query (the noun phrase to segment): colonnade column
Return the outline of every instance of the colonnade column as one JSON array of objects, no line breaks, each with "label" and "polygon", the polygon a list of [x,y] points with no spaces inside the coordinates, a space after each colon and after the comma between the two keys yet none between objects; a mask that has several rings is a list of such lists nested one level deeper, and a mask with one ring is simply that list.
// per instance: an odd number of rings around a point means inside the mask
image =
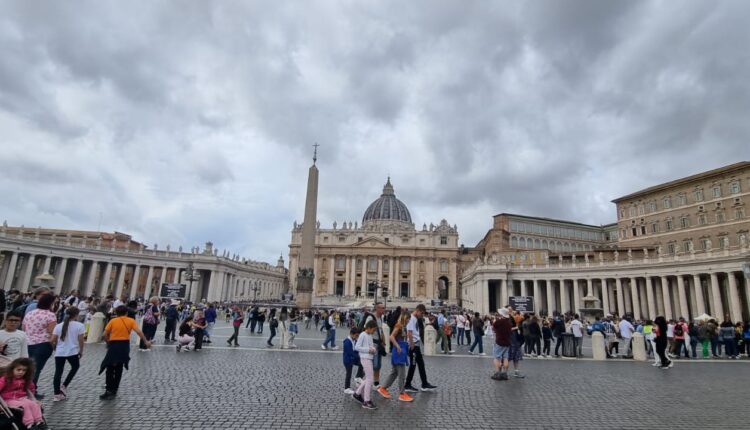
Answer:
[{"label": "colonnade column", "polygon": [[679,316],[684,318],[689,321],[690,319],[689,309],[684,279],[681,274],[677,276],[678,294],[681,315]]},{"label": "colonnade column", "polygon": [[117,280],[116,286],[114,294],[115,298],[119,299],[121,297],[123,288],[124,286],[124,282],[127,270],[127,266],[124,262],[121,266]]},{"label": "colonnade column", "polygon": [[[662,296],[663,297],[664,313],[666,318],[669,319],[673,318],[672,309],[670,298],[671,298],[669,283],[669,280],[667,276],[661,276],[660,280]],[[681,277],[682,276],[678,275],[678,282]]]},{"label": "colonnade column", "polygon": [[55,276],[54,274],[55,280],[55,291],[54,289],[56,295],[60,295],[62,291],[68,260],[68,258],[63,257],[60,262],[57,266]]},{"label": "colonnade column", "polygon": [[498,308],[507,306],[509,302],[509,296],[508,283],[513,281],[506,279],[504,280],[500,280],[501,286],[501,299],[500,297],[501,302],[498,306]]},{"label": "colonnade column", "polygon": [[[71,282],[71,287],[70,285],[69,291],[78,290],[83,267],[83,260],[78,259],[75,266]],[[83,297],[83,295],[80,296]]]},{"label": "colonnade column", "polygon": [[619,316],[621,317],[625,314],[624,295],[621,279],[619,277],[615,279],[616,286],[617,306],[617,311]]},{"label": "colonnade column", "polygon": [[533,281],[533,288],[534,306],[535,312],[538,316],[541,309],[541,291],[539,283],[539,280],[535,279]]},{"label": "colonnade column", "polygon": [[484,275],[479,278],[479,284],[481,291],[479,295],[481,302],[479,307],[481,315],[486,315],[490,313],[489,304],[489,278]]},{"label": "colonnade column", "polygon": [[34,266],[36,255],[30,253],[27,259],[25,268],[21,282],[17,287],[21,292],[28,292],[30,284]]},{"label": "colonnade column", "polygon": [[610,304],[608,292],[609,288],[608,287],[608,282],[606,278],[600,279],[603,311],[604,315],[610,314]]},{"label": "colonnade column", "polygon": [[94,294],[95,286],[96,273],[98,269],[98,261],[92,261],[90,267],[88,275],[83,288],[85,297],[89,297]]},{"label": "colonnade column", "polygon": [[43,268],[40,274],[49,274],[49,271],[51,266],[52,256],[47,255],[46,257],[45,255],[45,261],[43,267]]},{"label": "colonnade column", "polygon": [[574,314],[579,312],[581,302],[580,285],[580,279],[573,279],[572,282],[573,292],[573,296],[574,302],[572,310]]},{"label": "colonnade column", "polygon": [[701,280],[700,275],[696,274],[697,275],[693,275],[694,291],[695,296],[696,300],[696,305],[697,309],[696,312],[700,315],[705,314],[706,310]]},{"label": "colonnade column", "polygon": [[134,273],[132,278],[131,281],[129,297],[130,299],[134,299],[136,296],[138,288],[140,275],[141,267],[140,265],[136,265],[134,268]]},{"label": "colonnade column", "polygon": [[9,265],[6,277],[3,281],[4,281],[3,288],[5,291],[9,291],[11,289],[13,280],[15,276],[15,272],[17,264],[18,257],[18,253],[13,252],[11,256]]},{"label": "colonnade column", "polygon": [[[740,304],[740,296],[738,291],[737,284],[735,276],[733,272],[728,272],[727,274],[728,278],[729,294],[728,296],[730,309],[730,317],[732,321],[736,322],[741,321],[742,317],[741,309]],[[748,299],[750,300],[750,296]]]},{"label": "colonnade column", "polygon": [[521,296],[528,296],[527,280],[521,280]]},{"label": "colonnade column", "polygon": [[106,267],[103,275],[100,281],[101,285],[101,291],[97,291],[97,294],[101,296],[105,296],[108,294],[110,281],[111,281],[111,273],[113,262],[106,262]]},{"label": "colonnade column", "polygon": [[568,288],[564,279],[560,279],[559,282],[560,286],[561,302],[561,307],[560,312],[563,313],[571,311],[570,302],[570,297]]},{"label": "colonnade column", "polygon": [[631,293],[632,305],[633,316],[635,320],[641,319],[640,305],[640,301],[638,295],[637,278],[630,278],[630,289]]},{"label": "colonnade column", "polygon": [[721,299],[720,285],[718,279],[718,275],[715,271],[710,274],[711,284],[711,288],[714,305],[714,309],[712,309],[713,316],[717,318],[718,321],[722,321],[724,316],[723,307]]},{"label": "colonnade column", "polygon": [[348,258],[349,268],[348,274],[349,278],[346,286],[345,295],[353,296],[355,293],[356,271],[356,256],[351,256],[353,257]]},{"label": "colonnade column", "polygon": [[647,299],[648,317],[649,319],[653,319],[657,314],[654,297],[653,284],[651,276],[647,275],[645,279],[645,283]]},{"label": "colonnade column", "polygon": [[548,278],[547,280],[545,280],[546,285],[547,301],[546,300],[548,316],[552,314],[556,309],[553,287],[551,282]]},{"label": "colonnade column", "polygon": [[149,266],[149,268],[147,274],[144,293],[144,299],[147,300],[149,299],[151,294],[153,283],[153,276],[154,266]]}]

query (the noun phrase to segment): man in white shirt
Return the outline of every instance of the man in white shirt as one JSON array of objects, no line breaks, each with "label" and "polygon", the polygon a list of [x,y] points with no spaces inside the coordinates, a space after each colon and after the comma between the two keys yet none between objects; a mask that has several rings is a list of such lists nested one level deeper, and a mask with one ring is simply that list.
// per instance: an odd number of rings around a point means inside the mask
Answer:
[{"label": "man in white shirt", "polygon": [[626,346],[626,353],[627,357],[632,357],[632,334],[634,330],[634,327],[626,317],[621,320],[619,324],[620,332],[623,342]]},{"label": "man in white shirt", "polygon": [[571,321],[570,326],[571,331],[574,337],[574,348],[576,351],[577,357],[582,357],[582,349],[583,337],[582,324],[579,319],[579,315],[575,313],[573,321]]},{"label": "man in white shirt", "polygon": [[457,334],[457,344],[459,345],[463,345],[464,343],[464,335],[465,329],[464,327],[466,323],[466,319],[463,315],[460,312],[456,318],[456,324],[458,333]]},{"label": "man in white shirt", "polygon": [[419,304],[413,312],[406,328],[409,347],[409,367],[405,387],[405,391],[410,392],[417,392],[418,390],[412,385],[415,369],[418,365],[420,377],[422,384],[421,391],[431,391],[438,387],[428,383],[423,357],[421,350],[421,333],[420,326],[423,327],[423,322],[420,322],[426,311],[424,304]]},{"label": "man in white shirt", "polygon": [[84,300],[79,300],[77,306],[79,310],[79,314],[78,321],[82,323],[85,323],[87,317],[90,304],[90,299],[88,298]]}]

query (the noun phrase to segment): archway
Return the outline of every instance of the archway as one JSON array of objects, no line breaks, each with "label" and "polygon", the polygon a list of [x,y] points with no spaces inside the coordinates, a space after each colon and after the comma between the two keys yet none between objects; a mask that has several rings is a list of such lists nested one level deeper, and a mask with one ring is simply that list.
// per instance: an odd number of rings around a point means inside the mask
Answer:
[{"label": "archway", "polygon": [[438,280],[438,299],[443,300],[447,300],[448,298],[449,281],[447,277],[445,276],[441,276]]}]

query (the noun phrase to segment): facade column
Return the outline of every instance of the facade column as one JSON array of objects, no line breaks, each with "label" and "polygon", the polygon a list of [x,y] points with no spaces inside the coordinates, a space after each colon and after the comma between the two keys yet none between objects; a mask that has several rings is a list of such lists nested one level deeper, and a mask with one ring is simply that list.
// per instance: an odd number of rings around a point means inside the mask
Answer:
[{"label": "facade column", "polygon": [[163,284],[166,283],[168,267],[167,266],[163,266],[161,271],[160,280],[159,284],[157,285],[157,289],[156,291],[152,291],[152,295],[158,295]]},{"label": "facade column", "polygon": [[415,257],[411,257],[410,260],[410,266],[411,278],[410,283],[411,285],[410,290],[410,294],[414,297],[421,296],[418,294],[417,273],[417,261]]},{"label": "facade column", "polygon": [[101,290],[96,293],[101,296],[106,296],[109,292],[109,287],[111,279],[111,273],[113,262],[106,262],[106,267],[101,280],[100,279],[101,286]]},{"label": "facade column", "polygon": [[619,277],[615,279],[616,288],[617,304],[617,310],[618,316],[623,317],[625,313],[624,296],[622,281]]},{"label": "facade column", "polygon": [[[662,297],[663,297],[664,313],[665,318],[669,319],[673,318],[672,308],[670,298],[671,297],[670,290],[669,278],[666,276],[661,276],[660,280]],[[682,276],[677,274],[678,282],[679,283]]]},{"label": "facade column", "polygon": [[656,307],[653,288],[653,282],[651,276],[646,275],[645,279],[645,283],[647,300],[648,319],[654,319],[657,315]]},{"label": "facade column", "polygon": [[686,289],[684,279],[682,275],[678,275],[677,279],[679,303],[681,315],[680,316],[685,318],[688,321],[690,321],[689,307],[686,293]]},{"label": "facade column", "polygon": [[718,321],[723,321],[724,315],[722,303],[721,298],[720,285],[718,279],[718,274],[715,272],[710,273],[712,295],[714,304],[714,309],[712,309],[713,316],[715,316]]},{"label": "facade column", "polygon": [[131,300],[135,298],[137,293],[139,282],[141,267],[140,265],[135,265],[133,276],[131,280],[130,291],[128,296]]},{"label": "facade column", "polygon": [[89,297],[95,294],[96,287],[95,282],[96,278],[96,274],[99,265],[97,261],[93,260],[91,263],[89,271],[87,278],[83,287],[85,297]]},{"label": "facade column", "polygon": [[30,253],[26,260],[25,270],[21,279],[21,283],[17,287],[20,292],[28,292],[29,290],[31,279],[33,273],[34,265],[36,259],[36,255]]},{"label": "facade column", "polygon": [[520,290],[521,296],[527,297],[529,295],[528,292],[527,281],[525,280],[521,280],[521,292]]},{"label": "facade column", "polygon": [[13,288],[12,287],[13,280],[14,280],[18,257],[18,253],[13,252],[11,258],[10,256],[10,261],[8,269],[6,276],[4,280],[3,288],[6,292]]},{"label": "facade column", "polygon": [[353,296],[355,292],[355,287],[354,287],[356,276],[356,257],[352,256],[347,259],[348,268],[347,271],[347,280],[345,290],[345,295],[349,296]]},{"label": "facade column", "polygon": [[[77,259],[72,278],[71,285],[68,291],[78,290],[83,267],[83,262],[81,259]],[[83,297],[83,295],[80,296]]]},{"label": "facade column", "polygon": [[570,297],[568,288],[566,284],[565,279],[560,279],[559,282],[560,286],[561,302],[561,313],[565,313],[571,311],[570,301]]},{"label": "facade column", "polygon": [[551,316],[556,309],[556,305],[555,303],[553,287],[551,282],[548,278],[546,281],[545,279],[546,287],[546,300],[547,310],[548,316]]},{"label": "facade column", "polygon": [[149,267],[146,280],[144,294],[144,301],[148,301],[151,295],[153,284],[153,278],[154,266],[149,266]]},{"label": "facade column", "polygon": [[640,301],[638,295],[637,278],[630,278],[630,288],[633,306],[633,316],[635,320],[640,320],[641,318],[640,305]]},{"label": "facade column", "polygon": [[542,304],[541,295],[541,291],[539,283],[539,280],[535,279],[533,281],[533,287],[534,307],[536,315],[539,315],[539,313],[541,309]]},{"label": "facade column", "polygon": [[45,261],[43,267],[43,268],[40,274],[49,274],[50,269],[53,256],[48,255],[46,256],[45,257]]},{"label": "facade column", "polygon": [[573,279],[572,282],[574,300],[573,309],[573,313],[579,313],[579,309],[581,305],[580,283],[580,279]]},{"label": "facade column", "polygon": [[126,275],[127,269],[127,265],[124,263],[122,263],[117,277],[117,281],[114,296],[119,299],[123,294],[124,283]]},{"label": "facade column", "polygon": [[705,300],[704,300],[702,284],[699,273],[698,274],[693,275],[694,293],[696,301],[696,307],[697,307],[696,311],[698,315],[706,314]]},{"label": "facade column", "polygon": [[616,312],[612,311],[617,307],[617,301],[616,294],[614,286],[610,287],[609,285],[608,278],[607,281],[608,289],[608,293],[610,308],[610,314],[614,314]]},{"label": "facade column", "polygon": [[67,258],[62,258],[60,262],[56,268],[56,274],[54,275],[55,279],[55,291],[54,289],[56,295],[60,295],[62,291],[68,260]]},{"label": "facade column", "polygon": [[[509,279],[500,280],[501,286],[501,302],[498,306],[498,308],[507,306],[509,303],[509,283],[512,283],[513,281]],[[490,303],[487,303],[488,308]]]},{"label": "facade column", "polygon": [[602,300],[603,312],[605,316],[610,314],[610,303],[608,291],[609,291],[607,278],[600,279]]},{"label": "facade column", "polygon": [[335,295],[335,284],[336,264],[336,260],[337,258],[334,254],[330,259],[329,283],[328,287],[329,291],[328,293],[331,295]]},{"label": "facade column", "polygon": [[[742,320],[742,316],[740,302],[740,297],[735,276],[733,272],[727,272],[729,290],[728,293],[728,300],[730,308],[730,317],[732,321],[737,322]],[[748,299],[750,300],[750,296]]]},{"label": "facade column", "polygon": [[484,276],[480,277],[478,284],[481,289],[479,296],[481,298],[481,302],[477,308],[480,310],[481,315],[487,315],[490,313],[489,304],[489,291],[488,293],[489,285],[489,279]]}]

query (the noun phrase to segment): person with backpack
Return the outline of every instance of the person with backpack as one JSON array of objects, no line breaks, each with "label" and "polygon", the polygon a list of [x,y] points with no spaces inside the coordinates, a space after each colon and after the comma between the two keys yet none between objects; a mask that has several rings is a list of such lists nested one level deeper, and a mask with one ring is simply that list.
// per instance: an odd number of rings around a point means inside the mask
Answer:
[{"label": "person with backpack", "polygon": [[336,324],[336,320],[334,316],[335,312],[331,310],[331,312],[328,316],[324,321],[323,327],[327,332],[324,342],[321,346],[322,350],[327,350],[329,345],[332,350],[337,350],[338,348],[335,344]]},{"label": "person with backpack", "polygon": [[389,339],[392,345],[391,354],[391,363],[392,367],[391,372],[382,386],[378,388],[378,393],[386,399],[390,398],[389,387],[398,379],[398,383],[399,393],[398,400],[404,402],[412,402],[414,399],[406,390],[405,380],[409,364],[408,355],[409,346],[407,339],[406,327],[409,321],[409,316],[408,312],[403,312],[396,320]]},{"label": "person with backpack", "polygon": [[428,382],[421,347],[424,334],[424,325],[423,318],[426,312],[426,307],[422,304],[418,304],[412,313],[406,328],[409,348],[409,366],[405,388],[405,392],[415,392],[419,391],[412,385],[415,369],[419,368],[419,373],[422,384],[421,391],[432,391],[438,387]]},{"label": "person with backpack", "polygon": [[486,355],[483,350],[483,346],[484,324],[480,316],[479,312],[475,312],[474,317],[471,321],[472,329],[474,333],[474,341],[471,346],[469,352],[471,355],[475,355],[474,349],[478,346],[478,354],[482,356]]},{"label": "person with backpack", "polygon": [[[159,298],[154,295],[149,301],[144,312],[142,327],[142,329],[145,339],[151,342],[155,336],[159,322],[160,311],[159,308]],[[145,352],[149,351],[150,345],[147,345],[142,339],[139,346],[139,352]]]},{"label": "person with backpack", "polygon": [[675,325],[673,330],[674,338],[674,348],[673,353],[676,358],[680,358],[683,348],[685,358],[690,358],[688,348],[685,342],[686,334],[689,338],[688,327],[684,318],[681,316]]}]

